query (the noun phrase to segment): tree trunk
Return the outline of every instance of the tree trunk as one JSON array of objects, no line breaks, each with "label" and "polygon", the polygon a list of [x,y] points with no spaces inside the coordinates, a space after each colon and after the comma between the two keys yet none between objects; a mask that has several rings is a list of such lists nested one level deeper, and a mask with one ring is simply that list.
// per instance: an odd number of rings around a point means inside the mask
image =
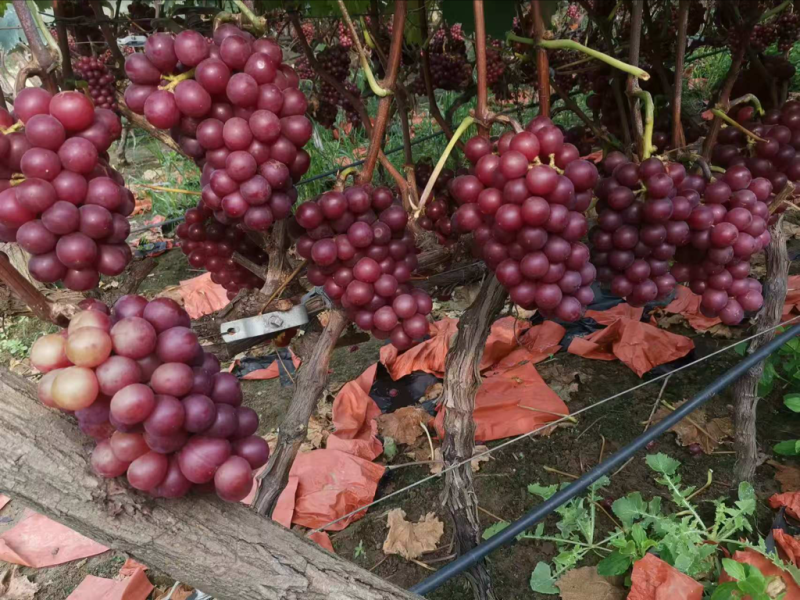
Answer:
[{"label": "tree trunk", "polygon": [[144,563],[223,600],[273,600],[277,599],[338,600],[345,598],[379,600],[419,598],[332,554],[239,504],[225,503],[213,496],[194,494],[182,499],[153,499],[97,477],[90,468],[88,447],[73,420],[40,404],[30,383],[0,367],[0,395],[3,399],[0,427],[0,492],[100,543],[129,554]]},{"label": "tree trunk", "polygon": [[254,507],[261,515],[270,515],[280,495],[288,482],[289,472],[301,445],[306,437],[309,420],[327,384],[330,358],[334,348],[347,323],[346,315],[340,310],[330,310],[329,319],[312,354],[302,367],[298,374],[294,393],[288,410],[279,428],[279,434],[276,447],[263,474]]},{"label": "tree trunk", "polygon": [[116,152],[115,154],[118,165],[125,166],[129,164],[126,156],[126,148],[127,142],[131,129],[131,124],[127,119],[124,123],[120,139],[117,144]]},{"label": "tree trunk", "polygon": [[[758,399],[758,385],[764,370],[764,361],[752,368],[733,385],[735,412],[735,448],[736,452],[735,481],[753,481],[759,461],[758,454],[756,424],[756,414]],[[782,229],[782,217],[769,228],[772,238],[766,249],[767,270],[763,287],[764,305],[755,319],[755,334],[776,326],[780,323],[787,290],[789,263],[785,236]],[[749,344],[748,353],[752,353],[772,340],[776,334],[774,330],[753,339]]]},{"label": "tree trunk", "polygon": [[[475,428],[473,413],[476,394],[481,382],[479,365],[492,323],[504,304],[507,294],[505,288],[492,276],[486,278],[477,299],[464,313],[459,321],[457,337],[447,356],[441,403],[445,410],[445,433],[442,449],[445,468],[473,457]],[[446,472],[443,500],[454,521],[456,552],[462,554],[470,550],[480,542],[480,523],[477,510],[477,497],[474,489],[471,465],[467,463],[461,467]],[[490,600],[494,598],[490,576],[484,564],[480,563],[470,569],[467,574],[476,600]]]}]

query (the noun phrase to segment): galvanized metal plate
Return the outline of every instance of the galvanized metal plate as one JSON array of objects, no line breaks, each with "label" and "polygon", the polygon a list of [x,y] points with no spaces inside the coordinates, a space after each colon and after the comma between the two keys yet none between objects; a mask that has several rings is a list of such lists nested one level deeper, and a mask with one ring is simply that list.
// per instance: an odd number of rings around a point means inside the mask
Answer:
[{"label": "galvanized metal plate", "polygon": [[305,304],[298,304],[288,311],[278,311],[256,316],[223,323],[220,327],[221,336],[226,343],[238,341],[266,335],[276,334],[282,331],[306,325],[309,321],[309,316]]}]

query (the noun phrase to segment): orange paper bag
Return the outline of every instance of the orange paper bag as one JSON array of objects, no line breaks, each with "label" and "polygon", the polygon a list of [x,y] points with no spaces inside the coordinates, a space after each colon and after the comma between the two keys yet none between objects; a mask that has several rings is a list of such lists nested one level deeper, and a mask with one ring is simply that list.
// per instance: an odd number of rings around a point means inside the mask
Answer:
[{"label": "orange paper bag", "polygon": [[702,600],[703,594],[703,585],[652,554],[647,554],[641,559],[635,562],[633,568],[631,576],[632,586],[626,600]]}]

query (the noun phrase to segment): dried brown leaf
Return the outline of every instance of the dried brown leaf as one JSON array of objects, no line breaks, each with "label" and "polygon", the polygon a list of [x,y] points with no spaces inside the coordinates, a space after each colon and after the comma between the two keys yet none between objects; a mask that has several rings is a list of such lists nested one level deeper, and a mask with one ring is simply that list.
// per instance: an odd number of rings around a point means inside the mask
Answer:
[{"label": "dried brown leaf", "polygon": [[184,584],[180,584],[172,593],[170,597],[170,591],[172,590],[172,586],[165,588],[158,588],[154,593],[154,600],[165,600],[168,598],[171,600],[186,600],[194,592],[194,588],[188,586]]},{"label": "dried brown leaf", "polygon": [[800,491],[800,468],[782,464],[776,461],[771,460],[766,462],[776,469],[775,480],[779,482],[782,492],[791,492]]},{"label": "dried brown leaf", "polygon": [[540,373],[547,384],[563,401],[569,402],[571,394],[578,392],[581,384],[585,382],[586,375],[574,370],[570,370],[554,362],[539,368]]},{"label": "dried brown leaf", "polygon": [[443,389],[443,384],[440,382],[435,382],[428,387],[425,392],[422,398],[420,398],[419,402],[423,402],[437,399],[441,396]]},{"label": "dried brown leaf", "polygon": [[556,584],[560,591],[562,600],[625,600],[627,592],[625,588],[613,584],[607,579],[598,574],[596,567],[583,567],[567,571]]},{"label": "dried brown leaf", "polygon": [[734,330],[730,327],[721,323],[720,323],[708,328],[707,332],[713,337],[724,339],[731,339],[739,337],[738,332]]},{"label": "dried brown leaf", "polygon": [[[699,444],[705,454],[710,454],[725,440],[732,437],[734,429],[732,421],[729,417],[714,418],[709,421],[704,408],[696,410],[669,430],[677,434],[677,444],[684,446],[689,446],[693,444]],[[654,424],[660,421],[673,411],[663,407],[655,413],[652,423]],[[675,408],[680,407],[684,402],[676,403]]]},{"label": "dried brown leaf", "polygon": [[30,581],[27,576],[20,574],[18,565],[13,567],[0,573],[0,598],[7,600],[34,600],[35,595],[40,586]]},{"label": "dried brown leaf", "polygon": [[783,221],[783,230],[788,239],[795,238],[800,238],[800,226],[789,221],[785,219]]},{"label": "dried brown leaf", "polygon": [[384,554],[398,554],[409,560],[419,558],[423,553],[435,550],[444,532],[444,525],[433,513],[429,513],[419,522],[413,523],[405,519],[406,513],[401,509],[397,508],[389,512],[387,521],[389,529],[383,548]]},{"label": "dried brown leaf", "polygon": [[382,414],[377,418],[380,433],[384,436],[392,437],[397,443],[406,444],[412,444],[424,433],[419,424],[426,423],[430,420],[430,416],[424,409],[412,406],[407,406],[399,409],[392,413]]}]

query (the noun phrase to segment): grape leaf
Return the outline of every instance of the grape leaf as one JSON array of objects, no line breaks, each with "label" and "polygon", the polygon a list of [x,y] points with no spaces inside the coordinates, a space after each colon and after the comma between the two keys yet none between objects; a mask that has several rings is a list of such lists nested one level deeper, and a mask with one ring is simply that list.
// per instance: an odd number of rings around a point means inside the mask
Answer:
[{"label": "grape leaf", "polygon": [[773,450],[776,454],[786,456],[795,456],[800,455],[800,440],[789,440],[781,442],[773,446]]},{"label": "grape leaf", "polygon": [[784,396],[784,402],[785,406],[791,410],[796,413],[800,412],[800,393],[791,393]]}]

